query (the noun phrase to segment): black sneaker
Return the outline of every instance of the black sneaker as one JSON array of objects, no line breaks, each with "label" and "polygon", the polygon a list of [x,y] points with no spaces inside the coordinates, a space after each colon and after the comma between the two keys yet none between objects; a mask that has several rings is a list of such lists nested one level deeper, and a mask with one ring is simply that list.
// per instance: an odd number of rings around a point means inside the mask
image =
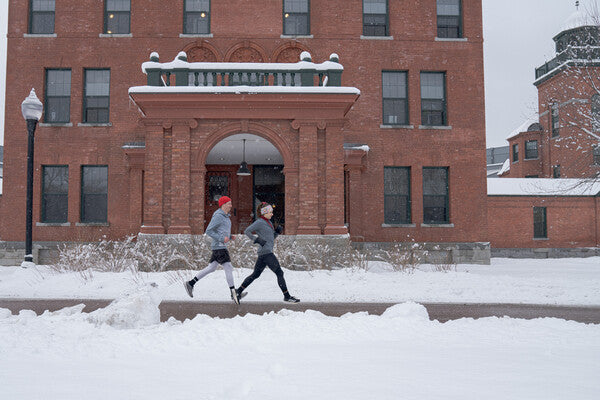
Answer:
[{"label": "black sneaker", "polygon": [[295,303],[299,303],[300,301],[300,300],[292,296],[288,296],[284,297],[284,302]]},{"label": "black sneaker", "polygon": [[189,281],[185,281],[184,284],[184,286],[188,295],[192,298],[193,298],[193,287]]},{"label": "black sneaker", "polygon": [[238,298],[238,300],[240,300],[246,296],[247,294],[248,293],[238,288],[236,291]]},{"label": "black sneaker", "polygon": [[237,292],[235,288],[230,288],[231,295],[231,299],[237,304],[240,304],[239,299]]}]

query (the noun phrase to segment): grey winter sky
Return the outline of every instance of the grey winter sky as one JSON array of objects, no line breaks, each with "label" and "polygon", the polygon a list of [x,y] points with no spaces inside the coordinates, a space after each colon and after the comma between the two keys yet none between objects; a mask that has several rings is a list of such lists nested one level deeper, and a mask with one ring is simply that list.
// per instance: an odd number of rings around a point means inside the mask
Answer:
[{"label": "grey winter sky", "polygon": [[[554,43],[552,39],[559,31],[564,22],[575,9],[575,0],[483,0],[484,42],[487,147],[503,146],[507,144],[505,138],[529,116],[534,113],[537,107],[537,92],[532,83],[534,79],[534,69],[554,56]],[[6,43],[8,0],[0,0],[0,144],[4,141],[4,105],[6,66]],[[583,6],[594,0],[580,0]],[[41,93],[42,88],[36,88],[37,93]],[[23,100],[29,93],[22,93]],[[20,109],[8,111],[20,113]]]}]

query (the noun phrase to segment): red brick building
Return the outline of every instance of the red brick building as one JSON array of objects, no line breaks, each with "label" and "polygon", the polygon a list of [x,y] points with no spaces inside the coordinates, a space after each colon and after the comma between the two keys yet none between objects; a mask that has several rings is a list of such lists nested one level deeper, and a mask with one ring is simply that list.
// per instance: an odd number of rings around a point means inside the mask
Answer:
[{"label": "red brick building", "polygon": [[[350,235],[352,242],[399,242],[442,243],[462,249],[460,261],[486,262],[485,243],[482,259],[474,259],[470,250],[488,241],[485,163],[485,136],[481,0],[418,0],[414,2],[325,0],[175,0],[168,4],[160,0],[98,0],[9,1],[4,183],[1,207],[0,239],[19,242],[25,237],[26,129],[18,108],[33,86],[44,105],[44,115],[36,130],[34,188],[34,241],[115,239],[134,234],[202,234],[219,196],[227,193],[234,201],[233,226],[239,232],[252,221],[255,201],[275,202],[277,220],[285,225],[285,235]],[[251,175],[236,175],[242,161],[248,163]]]},{"label": "red brick building", "polygon": [[600,26],[582,9],[575,12],[568,18],[561,30],[553,39],[556,47],[556,57],[535,70],[535,79],[534,84],[538,90],[538,115],[508,137],[510,149],[510,169],[501,176],[516,178],[520,177],[559,178],[585,178],[600,177],[600,63]]}]

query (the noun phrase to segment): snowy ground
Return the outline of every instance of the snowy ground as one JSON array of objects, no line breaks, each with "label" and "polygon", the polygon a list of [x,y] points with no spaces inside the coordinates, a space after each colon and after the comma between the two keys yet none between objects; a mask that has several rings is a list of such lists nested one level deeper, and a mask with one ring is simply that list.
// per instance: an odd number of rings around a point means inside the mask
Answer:
[{"label": "snowy ground", "polygon": [[[0,399],[147,399],[489,399],[596,399],[600,390],[600,326],[550,318],[527,320],[504,318],[461,319],[444,323],[429,320],[425,307],[410,301],[493,302],[600,305],[600,259],[596,259],[522,260],[493,259],[492,266],[458,266],[458,272],[445,273],[424,271],[406,274],[389,271],[377,264],[368,272],[355,270],[313,273],[286,271],[289,286],[303,301],[400,301],[380,316],[357,313],[331,318],[314,311],[300,312],[289,311],[224,319],[199,315],[192,320],[160,322],[158,305],[162,299],[185,299],[180,279],[187,274],[92,274],[57,274],[42,266],[25,270],[17,267],[0,268],[0,297],[25,298],[118,298],[109,307],[86,314],[77,306],[38,316],[28,310],[16,315],[0,308]],[[195,300],[227,300],[224,275],[220,270],[199,284]],[[268,271],[256,282],[246,300],[280,300],[273,274]],[[250,271],[241,269],[236,277],[237,284]]]},{"label": "snowy ground", "polygon": [[[291,293],[306,302],[406,302],[510,303],[577,305],[600,305],[600,257],[588,258],[548,259],[541,260],[492,258],[492,266],[470,265],[457,265],[457,270],[446,273],[432,271],[434,267],[426,264],[413,273],[394,272],[381,263],[371,263],[368,271],[350,268],[344,270],[304,272],[285,270],[285,276]],[[114,299],[140,285],[155,283],[160,299],[190,301],[182,287],[182,281],[194,276],[194,271],[183,271],[160,273],[89,273],[57,273],[45,265],[27,269],[16,267],[0,267],[0,298],[69,298]],[[218,270],[198,283],[193,301],[229,301],[229,295],[223,271]],[[249,288],[245,301],[280,301],[282,297],[272,272],[266,269],[262,276]],[[234,273],[236,285],[252,272],[249,268],[235,268]]]}]

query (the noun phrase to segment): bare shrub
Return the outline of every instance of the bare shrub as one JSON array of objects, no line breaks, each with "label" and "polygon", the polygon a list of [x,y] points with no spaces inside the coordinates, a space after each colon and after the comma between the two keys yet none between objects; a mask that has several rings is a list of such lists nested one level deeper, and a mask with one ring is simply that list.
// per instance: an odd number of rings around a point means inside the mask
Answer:
[{"label": "bare shrub", "polygon": [[390,264],[395,272],[396,271],[411,273],[421,265],[426,259],[429,253],[422,245],[414,243],[396,243],[388,248],[377,252],[375,257]]},{"label": "bare shrub", "polygon": [[281,242],[277,243],[274,252],[284,267],[294,270],[334,270],[348,267],[352,267],[366,269],[367,265],[367,258],[365,254],[352,247],[349,243],[344,246],[333,246],[320,242],[304,242],[300,244],[295,241],[287,243]]}]

